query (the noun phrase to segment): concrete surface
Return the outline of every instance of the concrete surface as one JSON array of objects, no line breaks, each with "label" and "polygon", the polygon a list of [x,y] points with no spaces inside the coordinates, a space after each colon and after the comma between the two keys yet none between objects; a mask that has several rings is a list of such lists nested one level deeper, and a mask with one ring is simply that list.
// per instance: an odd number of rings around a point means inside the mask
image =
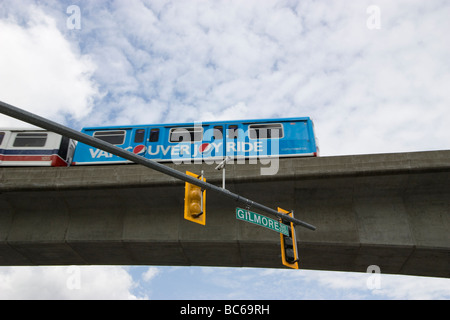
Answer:
[{"label": "concrete surface", "polygon": [[[278,233],[235,219],[236,203],[211,192],[207,194],[206,227],[183,220],[184,183],[138,165],[117,165],[62,168],[0,168],[0,265],[193,265],[282,268]],[[369,265],[378,265],[382,273],[450,277],[450,151],[287,159],[281,159],[278,174],[274,176],[260,176],[260,164],[233,164],[227,166],[227,188],[248,198],[274,208],[294,209],[297,218],[317,226],[316,232],[296,227],[301,268],[309,269],[366,272]],[[211,165],[172,165],[176,169],[198,172],[203,168],[208,182],[220,185],[222,174]]]}]

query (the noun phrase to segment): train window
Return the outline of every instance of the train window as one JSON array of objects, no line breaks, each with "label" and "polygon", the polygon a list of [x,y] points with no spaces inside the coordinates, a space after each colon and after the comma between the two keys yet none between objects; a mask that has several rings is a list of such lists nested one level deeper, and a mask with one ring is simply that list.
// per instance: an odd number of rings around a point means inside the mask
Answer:
[{"label": "train window", "polygon": [[238,137],[238,126],[236,125],[232,125],[228,126],[228,138],[231,139],[237,139]]},{"label": "train window", "polygon": [[0,132],[0,145],[1,145],[4,138],[5,134],[4,132]]},{"label": "train window", "polygon": [[142,143],[144,141],[145,137],[145,129],[137,129],[135,135],[134,142],[137,143]]},{"label": "train window", "polygon": [[283,126],[280,124],[253,124],[249,126],[249,135],[250,139],[271,139],[282,138],[283,136]]},{"label": "train window", "polygon": [[14,139],[13,147],[44,147],[47,140],[47,133],[18,133],[16,136],[15,141]]},{"label": "train window", "polygon": [[151,129],[150,133],[149,142],[157,142],[159,139],[159,135],[160,129]]},{"label": "train window", "polygon": [[169,141],[173,143],[182,142],[189,142],[202,141],[203,135],[203,128],[201,127],[186,127],[182,128],[172,128],[170,131],[170,136]]},{"label": "train window", "polygon": [[124,143],[125,137],[125,133],[124,129],[119,131],[100,131],[94,132],[94,137],[109,143],[116,145],[120,145]]}]

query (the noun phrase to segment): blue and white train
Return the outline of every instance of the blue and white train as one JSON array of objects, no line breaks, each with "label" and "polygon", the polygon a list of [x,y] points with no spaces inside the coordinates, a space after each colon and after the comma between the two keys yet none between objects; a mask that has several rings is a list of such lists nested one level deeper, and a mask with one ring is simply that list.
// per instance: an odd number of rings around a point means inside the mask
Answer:
[{"label": "blue and white train", "polygon": [[[312,121],[309,117],[297,118],[266,119],[233,121],[224,121],[193,123],[159,124],[124,126],[96,127],[83,128],[81,132],[105,141],[134,153],[155,161],[182,163],[209,161],[220,161],[228,156],[235,159],[246,159],[272,157],[308,157],[318,156],[318,150]],[[21,131],[15,130],[0,130],[0,166],[8,165],[13,166],[30,166],[91,165],[127,163],[127,160],[101,150],[82,143],[75,144],[74,142],[50,132],[42,130]]]}]

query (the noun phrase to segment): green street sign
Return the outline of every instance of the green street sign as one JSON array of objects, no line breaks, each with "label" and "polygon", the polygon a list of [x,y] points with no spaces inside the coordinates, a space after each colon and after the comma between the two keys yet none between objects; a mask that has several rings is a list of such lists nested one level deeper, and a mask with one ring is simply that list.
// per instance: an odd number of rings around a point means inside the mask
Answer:
[{"label": "green street sign", "polygon": [[269,229],[283,234],[289,237],[289,231],[287,225],[283,224],[278,221],[256,213],[240,208],[236,208],[236,219],[252,223],[261,226],[265,227]]}]

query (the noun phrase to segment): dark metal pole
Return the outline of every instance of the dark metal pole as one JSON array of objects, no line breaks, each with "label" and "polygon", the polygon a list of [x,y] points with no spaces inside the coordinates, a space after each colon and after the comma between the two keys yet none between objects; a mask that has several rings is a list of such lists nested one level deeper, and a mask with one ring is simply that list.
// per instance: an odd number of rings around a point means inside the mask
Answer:
[{"label": "dark metal pole", "polygon": [[0,112],[6,115],[37,126],[56,133],[97,148],[123,158],[142,165],[173,177],[200,187],[206,190],[216,192],[233,200],[242,204],[247,207],[255,208],[278,217],[285,221],[292,222],[296,225],[298,225],[315,231],[316,227],[300,220],[290,217],[275,210],[258,203],[252,201],[239,195],[211,184],[187,175],[181,172],[146,158],[137,155],[133,153],[115,146],[107,142],[90,136],[34,114],[0,101]]}]

